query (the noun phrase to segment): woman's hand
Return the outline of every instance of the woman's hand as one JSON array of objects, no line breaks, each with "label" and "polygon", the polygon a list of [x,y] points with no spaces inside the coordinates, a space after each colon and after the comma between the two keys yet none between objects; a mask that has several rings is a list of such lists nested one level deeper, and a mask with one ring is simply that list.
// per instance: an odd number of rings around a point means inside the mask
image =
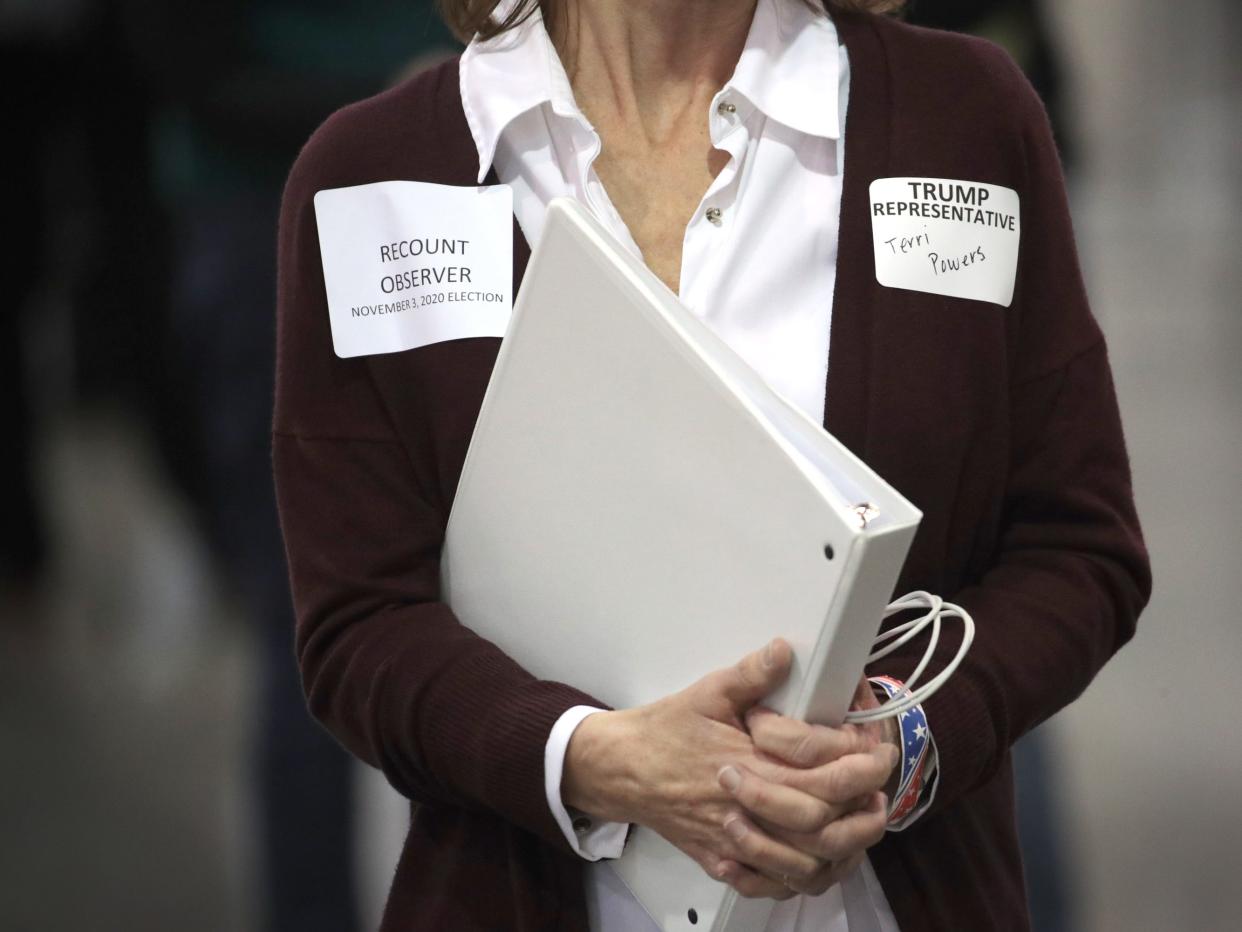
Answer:
[{"label": "woman's hand", "polygon": [[[729,883],[743,895],[784,899],[794,894],[796,886],[815,883],[832,867],[812,842],[801,836],[825,831],[840,817],[875,807],[874,786],[882,785],[891,767],[885,748],[876,754],[871,737],[855,729],[839,746],[843,767],[832,761],[808,769],[782,762],[757,747],[744,726],[745,714],[787,677],[791,654],[788,645],[779,639],[733,666],[710,674],[683,691],[641,708],[591,715],[578,726],[567,750],[562,787],[563,800],[570,806],[609,821],[635,822],[652,828],[697,861],[713,877]],[[772,826],[791,820],[803,830],[781,838],[742,811],[741,793],[762,811],[777,814]],[[735,790],[730,790],[729,766],[741,777]],[[757,788],[760,798],[757,802],[750,792]]]},{"label": "woman's hand", "polygon": [[[892,718],[868,725],[847,725],[837,728],[807,724],[756,705],[744,718],[756,748],[772,760],[796,769],[778,771],[779,782],[737,766],[722,771],[722,784],[729,788],[750,819],[772,837],[823,860],[824,866],[810,878],[788,877],[788,885],[798,892],[818,896],[857,868],[867,849],[882,839],[887,822],[887,804],[898,775],[895,766],[899,758],[897,728]],[[878,704],[864,675],[856,691],[852,709],[874,708]],[[833,805],[845,812],[833,814]]]},{"label": "woman's hand", "polygon": [[565,804],[607,821],[632,822],[650,827],[697,861],[710,876],[730,882],[744,895],[786,898],[794,893],[770,876],[811,876],[823,867],[819,860],[756,829],[746,838],[735,838],[730,832],[743,823],[738,805],[716,776],[726,762],[739,762],[762,770],[766,766],[742,724],[745,713],[786,678],[792,654],[786,642],[777,640],[731,667],[707,675],[683,691],[639,708],[590,715],[577,727],[566,751],[561,794]]}]

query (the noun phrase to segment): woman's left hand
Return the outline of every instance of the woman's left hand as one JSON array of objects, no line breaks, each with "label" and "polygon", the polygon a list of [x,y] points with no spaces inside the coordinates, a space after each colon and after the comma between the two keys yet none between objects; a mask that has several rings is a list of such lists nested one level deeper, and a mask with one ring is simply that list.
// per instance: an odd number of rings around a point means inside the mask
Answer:
[{"label": "woman's left hand", "polygon": [[[859,866],[867,849],[882,839],[887,823],[888,795],[896,784],[899,732],[893,718],[866,725],[844,725],[839,728],[808,724],[757,706],[746,716],[746,724],[756,748],[788,767],[780,768],[780,783],[738,765],[721,771],[721,781],[757,826],[792,846],[829,863],[809,879],[781,878],[791,890],[810,895],[821,895]],[[848,809],[846,814],[822,824],[807,824],[807,796]],[[864,675],[856,691],[852,709],[873,708],[878,704]],[[876,766],[876,755],[858,753],[859,746],[874,743],[890,744],[889,766]]]}]

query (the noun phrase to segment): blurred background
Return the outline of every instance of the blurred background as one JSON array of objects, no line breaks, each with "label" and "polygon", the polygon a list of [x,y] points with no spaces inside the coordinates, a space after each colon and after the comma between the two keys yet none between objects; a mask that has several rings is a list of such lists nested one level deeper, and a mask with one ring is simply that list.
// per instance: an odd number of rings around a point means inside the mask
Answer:
[{"label": "blurred background", "polygon": [[[406,808],[374,773],[350,761],[305,714],[292,657],[292,626],[270,481],[267,434],[272,379],[275,217],[282,180],[300,145],[326,114],[456,50],[425,0],[188,0],[0,0],[8,244],[0,254],[0,413],[10,438],[0,459],[0,930],[240,931],[374,929],[405,826]],[[1242,751],[1231,730],[1241,698],[1242,631],[1228,585],[1242,576],[1242,271],[1236,244],[1242,233],[1242,25],[1228,0],[919,0],[911,19],[986,35],[1008,46],[1050,104],[1069,175],[1078,237],[1094,308],[1108,335],[1157,589],[1136,636],[1080,700],[1019,744],[1021,827],[1037,930],[1238,929],[1231,885],[1242,864],[1234,841],[1242,832]]]}]

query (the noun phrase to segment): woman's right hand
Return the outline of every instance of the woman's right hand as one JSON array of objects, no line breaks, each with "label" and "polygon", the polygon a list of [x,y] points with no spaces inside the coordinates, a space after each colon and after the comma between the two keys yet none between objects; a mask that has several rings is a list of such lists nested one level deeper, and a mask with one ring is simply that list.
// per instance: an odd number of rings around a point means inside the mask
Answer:
[{"label": "woman's right hand", "polygon": [[[600,820],[638,823],[656,831],[699,863],[712,877],[728,883],[745,896],[784,899],[833,871],[819,838],[842,833],[834,824],[844,815],[858,813],[846,822],[867,839],[883,831],[883,806],[876,806],[876,790],[884,784],[892,765],[891,754],[860,729],[840,728],[840,755],[809,770],[796,768],[757,749],[746,729],[745,714],[786,679],[792,657],[788,643],[778,639],[733,666],[713,672],[682,691],[640,708],[593,714],[582,721],[569,741],[562,780],[563,802]],[[744,768],[751,807],[759,789],[762,819],[743,807],[730,788],[728,768]],[[800,846],[778,839],[768,826],[794,831]]]}]

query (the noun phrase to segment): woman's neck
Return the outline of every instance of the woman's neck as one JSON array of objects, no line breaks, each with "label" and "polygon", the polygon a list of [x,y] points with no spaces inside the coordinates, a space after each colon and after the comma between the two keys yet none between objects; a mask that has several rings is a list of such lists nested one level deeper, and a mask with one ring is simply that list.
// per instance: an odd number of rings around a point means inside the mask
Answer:
[{"label": "woman's neck", "polygon": [[674,135],[684,119],[692,115],[699,118],[711,98],[730,77],[743,49],[757,0],[552,0],[556,7],[550,20],[553,41],[569,76],[578,104],[593,122],[600,121],[624,125],[643,134],[654,146]]}]

